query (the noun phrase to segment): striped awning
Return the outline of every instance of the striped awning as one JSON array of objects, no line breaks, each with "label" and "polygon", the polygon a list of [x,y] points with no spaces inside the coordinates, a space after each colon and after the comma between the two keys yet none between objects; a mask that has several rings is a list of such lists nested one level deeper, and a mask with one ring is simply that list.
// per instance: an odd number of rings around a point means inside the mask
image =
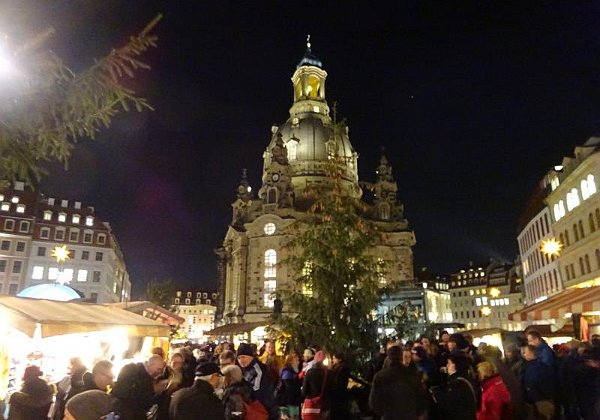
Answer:
[{"label": "striped awning", "polygon": [[509,319],[516,321],[528,321],[558,319],[563,319],[566,314],[573,313],[584,313],[594,311],[600,311],[600,286],[583,288],[573,288],[565,290],[541,302],[526,307],[509,315]]},{"label": "striped awning", "polygon": [[116,307],[108,305],[86,303],[54,301],[50,300],[17,297],[0,295],[0,321],[7,326],[13,327],[31,337],[35,336],[35,331],[39,328],[42,338],[58,335],[108,330],[116,328],[125,328],[129,336],[169,337],[170,333],[169,327],[161,323]]}]

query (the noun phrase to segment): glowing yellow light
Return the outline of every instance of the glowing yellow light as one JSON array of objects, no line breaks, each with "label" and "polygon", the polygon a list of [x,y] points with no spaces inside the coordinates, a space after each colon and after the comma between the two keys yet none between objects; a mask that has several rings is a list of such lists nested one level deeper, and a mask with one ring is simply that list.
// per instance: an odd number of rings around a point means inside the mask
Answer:
[{"label": "glowing yellow light", "polygon": [[491,313],[491,309],[488,307],[486,306],[481,308],[481,312],[483,316],[489,316]]},{"label": "glowing yellow light", "polygon": [[63,262],[70,258],[69,256],[70,252],[71,251],[67,249],[66,245],[62,245],[64,246],[56,246],[51,252],[51,256],[55,258],[58,263]]},{"label": "glowing yellow light", "polygon": [[494,298],[498,297],[501,293],[501,291],[497,288],[491,288],[489,291],[490,296]]},{"label": "glowing yellow light", "polygon": [[542,243],[541,247],[541,251],[549,257],[554,256],[558,256],[560,252],[563,247],[563,244],[555,239],[556,238],[550,238],[552,239],[544,240]]}]

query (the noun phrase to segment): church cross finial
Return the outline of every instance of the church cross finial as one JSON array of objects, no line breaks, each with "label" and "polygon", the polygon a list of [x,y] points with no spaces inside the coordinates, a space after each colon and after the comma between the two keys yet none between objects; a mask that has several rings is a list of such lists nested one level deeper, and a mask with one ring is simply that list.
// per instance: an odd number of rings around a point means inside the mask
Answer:
[{"label": "church cross finial", "polygon": [[310,39],[311,35],[309,33],[307,36],[306,46],[307,44],[307,50],[310,51],[311,49],[311,44]]}]

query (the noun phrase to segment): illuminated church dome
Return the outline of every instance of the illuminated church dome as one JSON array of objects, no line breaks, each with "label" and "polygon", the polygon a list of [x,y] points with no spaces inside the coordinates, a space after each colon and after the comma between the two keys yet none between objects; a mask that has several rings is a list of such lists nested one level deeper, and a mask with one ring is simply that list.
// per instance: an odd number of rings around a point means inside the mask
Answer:
[{"label": "illuminated church dome", "polygon": [[56,283],[52,283],[50,284],[42,284],[29,287],[21,291],[17,296],[38,299],[45,299],[59,301],[68,301],[83,298],[77,291],[70,287]]},{"label": "illuminated church dome", "polygon": [[[325,85],[327,74],[318,58],[312,54],[310,42],[307,42],[307,50],[292,77],[294,101],[289,111],[290,116],[286,122],[280,126],[273,126],[272,138],[263,156],[266,173],[274,159],[272,152],[280,141],[285,147],[289,164],[291,168],[291,180],[295,190],[300,191],[313,183],[325,182],[327,175],[325,164],[335,154],[343,160],[345,166],[343,180],[348,191],[360,196],[360,190],[358,186],[358,170],[357,165],[358,155],[350,143],[347,125],[335,129],[325,94]],[[264,173],[263,182],[269,180],[269,174]]]}]

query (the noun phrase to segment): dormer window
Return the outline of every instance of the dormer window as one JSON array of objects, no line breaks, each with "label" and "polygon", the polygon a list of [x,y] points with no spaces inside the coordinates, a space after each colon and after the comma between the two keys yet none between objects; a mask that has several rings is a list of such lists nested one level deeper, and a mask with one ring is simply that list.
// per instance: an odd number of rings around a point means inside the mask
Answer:
[{"label": "dormer window", "polygon": [[66,213],[60,212],[58,216],[58,221],[62,223],[66,222]]},{"label": "dormer window", "polygon": [[11,199],[11,202],[17,204],[15,203],[19,203],[19,197],[15,196],[14,195]]},{"label": "dormer window", "polygon": [[287,143],[286,147],[288,155],[288,159],[291,160],[296,160],[297,158],[297,146],[298,144],[296,140],[291,140]]},{"label": "dormer window", "polygon": [[94,224],[94,217],[92,216],[86,216],[86,226],[93,226]]},{"label": "dormer window", "polygon": [[43,220],[51,220],[52,216],[52,211],[46,210],[48,211],[44,211]]},{"label": "dormer window", "polygon": [[75,224],[79,224],[80,222],[80,215],[76,214],[75,213],[72,217],[72,223]]},{"label": "dormer window", "polygon": [[25,211],[25,205],[23,204],[18,204],[16,210],[17,213],[24,213]]},{"label": "dormer window", "polygon": [[9,211],[10,208],[10,204],[7,202],[2,202],[2,204],[0,206],[0,210],[5,211]]}]

